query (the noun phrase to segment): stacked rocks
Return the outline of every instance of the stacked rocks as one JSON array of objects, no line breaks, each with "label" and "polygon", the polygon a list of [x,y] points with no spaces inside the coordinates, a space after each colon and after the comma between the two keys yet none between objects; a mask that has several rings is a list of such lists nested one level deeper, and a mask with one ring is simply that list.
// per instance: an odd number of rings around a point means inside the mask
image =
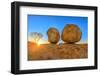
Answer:
[{"label": "stacked rocks", "polygon": [[69,43],[74,43],[80,41],[82,33],[78,26],[74,24],[67,24],[64,28],[62,32],[62,33],[61,37],[64,42]]},{"label": "stacked rocks", "polygon": [[49,29],[48,29],[47,33],[48,37],[48,41],[53,44],[55,44],[59,41],[60,37],[59,31],[55,28],[51,28]]},{"label": "stacked rocks", "polygon": [[[77,25],[73,24],[67,24],[64,28],[61,35],[61,39],[66,43],[74,43],[80,41],[82,34],[82,33],[80,29]],[[51,43],[55,44],[59,41],[60,37],[59,31],[55,28],[51,28],[49,29],[48,29],[47,33],[48,37],[48,41]]]}]

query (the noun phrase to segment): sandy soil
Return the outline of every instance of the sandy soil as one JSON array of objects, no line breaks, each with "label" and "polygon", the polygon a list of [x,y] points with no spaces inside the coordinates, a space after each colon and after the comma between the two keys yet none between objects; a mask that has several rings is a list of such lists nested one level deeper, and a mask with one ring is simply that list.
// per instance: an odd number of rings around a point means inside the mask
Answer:
[{"label": "sandy soil", "polygon": [[28,60],[48,60],[52,59],[50,60],[55,59],[74,59],[87,58],[88,56],[88,45],[86,44],[64,44],[60,45],[50,44],[45,44],[37,45],[31,42],[28,42]]}]

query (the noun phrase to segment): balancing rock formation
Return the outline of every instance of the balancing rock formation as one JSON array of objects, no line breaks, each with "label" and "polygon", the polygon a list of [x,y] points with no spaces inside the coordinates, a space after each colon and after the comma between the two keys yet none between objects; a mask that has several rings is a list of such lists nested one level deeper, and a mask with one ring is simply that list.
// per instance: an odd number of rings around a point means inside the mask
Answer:
[{"label": "balancing rock formation", "polygon": [[59,31],[55,28],[49,28],[47,32],[48,37],[48,41],[53,44],[55,44],[59,41],[60,37]]},{"label": "balancing rock formation", "polygon": [[81,30],[80,29],[77,25],[73,24],[67,24],[64,28],[62,32],[62,33],[61,37],[64,42],[69,43],[74,43],[80,41],[82,34]]}]

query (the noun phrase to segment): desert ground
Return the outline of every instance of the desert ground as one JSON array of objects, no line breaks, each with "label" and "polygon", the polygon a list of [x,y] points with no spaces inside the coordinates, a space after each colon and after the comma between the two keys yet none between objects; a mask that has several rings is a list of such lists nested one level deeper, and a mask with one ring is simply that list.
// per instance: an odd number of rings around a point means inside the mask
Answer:
[{"label": "desert ground", "polygon": [[37,45],[32,42],[28,42],[28,58],[29,62],[31,60],[46,60],[61,59],[79,59],[88,58],[88,44],[70,44],[64,43],[60,45],[56,44],[45,44]]}]

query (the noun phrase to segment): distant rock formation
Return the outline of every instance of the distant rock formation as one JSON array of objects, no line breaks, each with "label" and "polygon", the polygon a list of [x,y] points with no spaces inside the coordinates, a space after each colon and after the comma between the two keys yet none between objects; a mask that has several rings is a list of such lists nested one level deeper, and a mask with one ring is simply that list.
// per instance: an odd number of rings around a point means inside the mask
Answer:
[{"label": "distant rock formation", "polygon": [[62,32],[61,38],[64,42],[69,43],[74,43],[80,41],[82,34],[81,30],[80,29],[77,25],[73,24],[67,24],[64,28]]},{"label": "distant rock formation", "polygon": [[59,41],[60,37],[59,31],[55,28],[49,28],[47,32],[48,37],[48,41],[53,44],[55,44]]}]

